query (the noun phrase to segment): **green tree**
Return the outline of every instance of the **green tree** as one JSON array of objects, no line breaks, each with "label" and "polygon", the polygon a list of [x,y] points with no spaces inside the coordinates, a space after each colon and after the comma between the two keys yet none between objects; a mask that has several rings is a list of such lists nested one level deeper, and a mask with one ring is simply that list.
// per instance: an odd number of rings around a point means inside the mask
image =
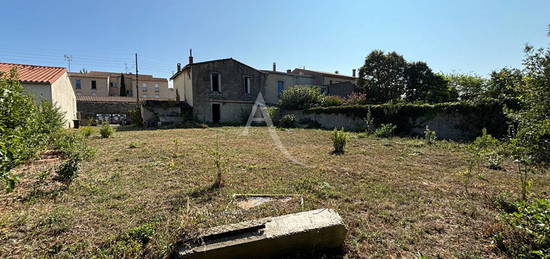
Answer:
[{"label": "green tree", "polygon": [[515,147],[513,154],[517,160],[526,164],[550,164],[550,48],[544,49],[535,49],[528,45],[525,49],[526,56],[523,62],[525,74],[524,85],[516,89],[518,91],[522,109],[518,112],[508,111],[512,118],[515,119],[518,126],[515,137],[511,141]]},{"label": "green tree", "polygon": [[448,86],[448,82],[442,75],[434,74],[427,64],[423,62],[414,62],[407,65],[406,74],[407,81],[405,93],[405,99],[409,102],[415,102],[436,103],[450,101],[451,98]]},{"label": "green tree", "polygon": [[366,57],[364,65],[359,70],[359,77],[357,81],[358,88],[367,94],[368,101],[372,103],[384,103],[392,101],[397,101],[401,100],[401,96],[405,93],[405,89],[407,81],[405,73],[407,67],[407,63],[403,57],[395,52],[391,52],[387,54],[379,50],[375,50]]},{"label": "green tree", "polygon": [[121,73],[121,77],[120,90],[120,96],[127,96],[125,83],[124,74]]},{"label": "green tree", "polygon": [[458,98],[462,101],[473,101],[477,100],[486,92],[487,84],[487,80],[481,77],[476,75],[460,74],[449,74],[445,75],[445,79],[449,82],[449,87],[453,89],[458,93]]},{"label": "green tree", "polygon": [[522,88],[524,84],[523,80],[524,76],[521,70],[513,68],[512,69],[504,68],[498,71],[494,71],[491,73],[487,88],[486,97],[500,100],[512,98],[517,98],[519,95],[520,88]]},{"label": "green tree", "polygon": [[41,140],[39,135],[35,133],[36,129],[36,107],[32,99],[28,96],[23,94],[23,90],[18,80],[15,68],[9,75],[0,73],[0,113],[0,179],[6,184],[9,189],[13,188],[16,179],[8,175],[9,171],[32,156],[36,151],[37,145]]}]

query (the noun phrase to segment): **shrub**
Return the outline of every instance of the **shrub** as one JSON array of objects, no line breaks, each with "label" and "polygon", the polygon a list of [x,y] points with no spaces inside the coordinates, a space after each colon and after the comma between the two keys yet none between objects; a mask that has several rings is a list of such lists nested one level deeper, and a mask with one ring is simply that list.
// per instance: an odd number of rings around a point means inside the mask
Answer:
[{"label": "shrub", "polygon": [[504,155],[500,151],[500,142],[495,138],[488,134],[485,128],[482,131],[482,135],[476,138],[472,144],[473,148],[469,151],[477,153],[478,157],[479,155],[481,161],[484,161],[484,165],[489,168],[494,169],[500,169],[502,163],[504,159]]},{"label": "shrub", "polygon": [[274,125],[277,125],[280,119],[280,114],[279,109],[278,107],[270,106],[265,108],[268,115],[271,119]]},{"label": "shrub", "polygon": [[296,126],[296,118],[294,114],[287,114],[283,116],[279,122],[279,127],[286,128],[292,128]]},{"label": "shrub", "polygon": [[344,102],[345,105],[366,105],[367,103],[367,95],[364,93],[353,93],[345,99]]},{"label": "shrub", "polygon": [[100,134],[102,138],[108,138],[113,134],[113,130],[111,126],[106,123],[105,123],[101,126],[100,130]]},{"label": "shrub", "polygon": [[92,127],[83,127],[79,129],[81,130],[80,131],[81,135],[87,138],[91,136],[92,134],[93,136],[94,131]]},{"label": "shrub", "polygon": [[424,137],[427,145],[428,144],[434,144],[437,138],[436,133],[435,131],[429,129],[428,125],[426,125],[426,127],[424,131]]},{"label": "shrub", "polygon": [[80,166],[80,159],[76,158],[72,158],[65,161],[60,165],[58,167],[56,170],[56,174],[58,174],[53,179],[64,183],[67,184],[71,183],[74,178],[76,177],[78,170]]},{"label": "shrub", "polygon": [[368,134],[373,134],[375,130],[375,126],[373,117],[372,116],[372,112],[369,106],[366,118],[363,119],[363,120],[365,124],[365,132]]},{"label": "shrub", "polygon": [[394,125],[390,123],[391,124],[382,124],[380,128],[376,129],[374,132],[374,136],[384,138],[393,136],[393,134],[397,126]]},{"label": "shrub", "polygon": [[338,96],[323,96],[321,100],[321,106],[325,107],[334,106],[339,106],[343,104],[344,102],[343,98],[342,98]]},{"label": "shrub", "polygon": [[313,107],[318,106],[322,103],[323,96],[320,91],[319,87],[301,86],[296,86],[284,90],[280,98],[279,103],[280,106],[287,109],[304,109]]},{"label": "shrub", "polygon": [[511,257],[518,258],[548,258],[550,255],[550,199],[535,199],[531,202],[525,202],[523,201],[515,203],[515,210],[504,214],[503,219],[509,228],[500,232],[494,237],[498,247],[505,252]]},{"label": "shrub", "polygon": [[334,129],[331,138],[333,142],[334,153],[344,153],[345,149],[345,147],[349,139],[349,134],[345,132],[342,128],[341,130]]},{"label": "shrub", "polygon": [[36,122],[39,127],[39,133],[47,135],[60,131],[63,127],[65,123],[64,112],[61,111],[59,107],[53,105],[49,102],[43,100],[37,107],[37,120]]}]

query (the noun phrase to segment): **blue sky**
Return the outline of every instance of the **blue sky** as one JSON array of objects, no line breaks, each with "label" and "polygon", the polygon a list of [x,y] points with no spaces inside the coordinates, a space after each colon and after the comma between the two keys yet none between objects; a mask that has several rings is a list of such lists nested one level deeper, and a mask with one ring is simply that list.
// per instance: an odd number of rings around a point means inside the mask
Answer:
[{"label": "blue sky", "polygon": [[280,71],[303,66],[309,69],[350,74],[352,69],[361,66],[365,56],[375,49],[399,52],[409,61],[426,61],[435,72],[474,73],[485,76],[493,70],[504,67],[520,67],[525,43],[540,47],[548,46],[547,28],[550,23],[550,0],[426,1],[320,1],[251,1],[194,1],[147,1],[143,0],[125,1],[62,1],[44,0],[6,1],[1,2],[3,11],[0,19],[3,29],[0,44],[0,62],[66,66],[63,54],[73,55],[72,71],[82,69],[121,72],[134,70],[133,52],[139,54],[140,72],[169,78],[178,62],[186,65],[189,47],[193,49],[195,62],[222,58],[233,57],[258,69],[270,69],[274,61]]}]

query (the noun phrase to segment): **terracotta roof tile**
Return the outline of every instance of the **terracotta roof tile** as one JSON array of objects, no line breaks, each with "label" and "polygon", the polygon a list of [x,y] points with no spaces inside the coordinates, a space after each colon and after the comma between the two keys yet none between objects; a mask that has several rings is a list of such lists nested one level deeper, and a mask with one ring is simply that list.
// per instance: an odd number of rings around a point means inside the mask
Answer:
[{"label": "terracotta roof tile", "polygon": [[62,67],[57,67],[41,66],[20,64],[0,63],[0,73],[4,73],[9,74],[12,68],[16,68],[19,81],[23,82],[32,83],[47,83],[52,84],[63,75],[66,71],[66,69]]}]

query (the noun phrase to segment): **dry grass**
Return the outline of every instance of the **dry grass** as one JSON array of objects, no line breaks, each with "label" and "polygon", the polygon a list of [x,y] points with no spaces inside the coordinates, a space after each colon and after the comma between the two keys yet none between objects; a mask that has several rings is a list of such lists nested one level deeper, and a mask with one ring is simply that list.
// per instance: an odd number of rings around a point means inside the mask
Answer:
[{"label": "dry grass", "polygon": [[[519,181],[511,172],[487,170],[483,179],[474,180],[471,194],[466,195],[458,172],[466,167],[464,150],[460,144],[438,141],[436,145],[425,146],[422,140],[400,138],[387,139],[361,138],[354,134],[343,155],[332,155],[331,131],[295,129],[277,132],[292,155],[305,163],[306,167],[291,163],[278,151],[265,128],[252,128],[249,136],[240,136],[241,127],[128,131],[117,131],[111,139],[93,138],[89,143],[97,149],[96,157],[82,165],[79,175],[67,189],[49,185],[48,168],[56,163],[23,166],[18,171],[23,179],[15,193],[0,196],[0,257],[80,256],[137,256],[156,257],[164,255],[179,236],[192,234],[207,227],[261,217],[278,215],[323,207],[334,208],[344,217],[349,230],[344,250],[349,257],[378,257],[382,256],[501,257],[491,243],[491,234],[498,224],[498,212],[493,204],[496,196],[518,197]],[[272,202],[247,210],[240,210],[230,196],[234,193],[288,193],[304,195],[304,208],[297,202]],[[223,188],[209,189],[215,178],[215,170],[207,149],[213,147],[218,136],[223,157],[227,160]],[[538,176],[533,189],[535,194],[548,195],[550,183],[549,176]]]}]

